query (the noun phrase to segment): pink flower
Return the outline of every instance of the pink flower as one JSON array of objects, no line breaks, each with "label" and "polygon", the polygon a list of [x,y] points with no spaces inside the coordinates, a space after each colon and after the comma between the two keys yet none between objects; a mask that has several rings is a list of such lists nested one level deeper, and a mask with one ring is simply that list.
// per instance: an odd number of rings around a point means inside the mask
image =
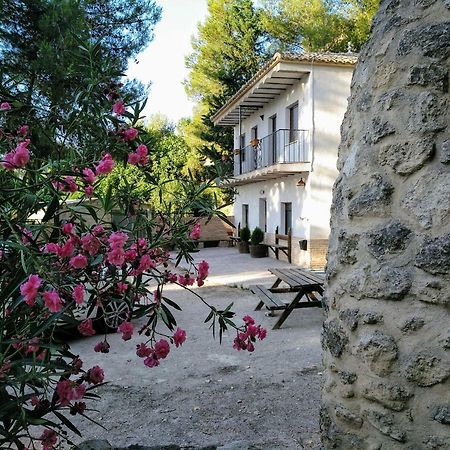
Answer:
[{"label": "pink flower", "polygon": [[140,159],[139,155],[136,153],[129,153],[128,156],[128,163],[132,165],[136,165],[139,163]]},{"label": "pink flower", "polygon": [[92,336],[96,334],[96,332],[94,328],[93,327],[92,319],[86,319],[78,325],[78,331],[84,336]]},{"label": "pink flower", "polygon": [[92,256],[94,256],[98,253],[101,246],[101,242],[97,237],[92,234],[89,233],[84,235],[81,238],[81,242],[83,250],[87,252]]},{"label": "pink flower", "polygon": [[142,343],[136,346],[136,355],[141,358],[149,357],[152,354],[153,350],[149,347],[147,347],[145,343]]},{"label": "pink flower", "polygon": [[119,248],[123,248],[123,247],[125,243],[128,239],[128,235],[124,232],[113,232],[108,239],[109,244],[110,242],[111,249]]},{"label": "pink flower", "polygon": [[54,290],[50,291],[47,291],[43,293],[43,297],[45,305],[49,310],[51,312],[55,313],[59,312],[62,308],[63,307],[61,299],[58,293]]},{"label": "pink flower", "polygon": [[11,109],[11,105],[7,102],[3,102],[1,103],[0,104],[0,110],[9,110]]},{"label": "pink flower", "polygon": [[253,352],[255,349],[254,345],[250,340],[247,344],[247,351],[249,352]]},{"label": "pink flower", "polygon": [[148,149],[145,144],[141,144],[137,147],[136,152],[136,154],[138,154],[140,158],[145,158],[148,154]]},{"label": "pink flower", "polygon": [[25,166],[29,161],[30,160],[30,156],[29,151],[26,146],[28,145],[30,141],[26,140],[17,146],[13,155],[13,164],[17,167],[21,168]]},{"label": "pink flower", "polygon": [[154,348],[156,355],[159,359],[163,359],[166,358],[170,351],[170,346],[167,340],[163,339],[161,339],[161,340],[155,343]]},{"label": "pink flower", "polygon": [[59,246],[58,251],[58,255],[62,258],[68,257],[71,256],[74,250],[74,244],[72,240],[72,239],[69,238],[62,246]]},{"label": "pink flower", "polygon": [[101,161],[99,163],[96,168],[96,173],[97,175],[102,174],[109,174],[113,169],[115,164],[110,154],[106,153],[103,157]]},{"label": "pink flower", "polygon": [[81,304],[83,303],[85,290],[83,284],[78,284],[73,288],[72,295],[73,298],[77,304]]},{"label": "pink flower", "polygon": [[29,130],[29,126],[27,125],[20,125],[17,130],[17,134],[23,137],[27,137],[25,136],[27,135]]},{"label": "pink flower", "polygon": [[112,106],[112,110],[115,114],[122,115],[126,112],[125,107],[123,101],[119,100],[120,101],[116,101]]},{"label": "pink flower", "polygon": [[40,347],[39,346],[39,338],[35,337],[31,339],[30,339],[27,346],[26,353],[33,353],[38,351]]},{"label": "pink flower", "polygon": [[93,171],[89,168],[84,168],[82,172],[84,176],[84,180],[89,184],[94,184],[96,180],[96,176]]},{"label": "pink flower", "polygon": [[116,286],[119,293],[122,293],[127,291],[129,287],[129,285],[127,283],[123,282],[118,282]]},{"label": "pink flower", "polygon": [[73,234],[72,233],[74,229],[74,224],[69,222],[67,223],[65,223],[62,228],[62,232],[67,235]]},{"label": "pink flower", "polygon": [[59,254],[60,250],[60,246],[58,244],[54,243],[49,243],[44,246],[44,252],[47,253]]},{"label": "pink flower", "polygon": [[123,265],[125,261],[125,252],[120,248],[108,252],[107,257],[109,263],[114,265],[117,267],[119,267]]},{"label": "pink flower", "polygon": [[57,443],[57,435],[55,431],[49,429],[45,429],[42,433],[39,439],[41,440],[42,450],[52,450]]},{"label": "pink flower", "polygon": [[22,241],[25,245],[29,245],[32,241],[33,240],[33,236],[32,231],[24,227],[18,226],[18,227],[21,232],[22,237]]},{"label": "pink flower", "polygon": [[84,190],[85,196],[89,198],[93,195],[94,191],[94,190],[93,186],[89,185],[87,186],[86,186]]},{"label": "pink flower", "polygon": [[267,334],[267,333],[266,329],[265,329],[260,326],[258,326],[258,338],[261,340],[265,339],[265,338]]},{"label": "pink flower", "polygon": [[98,224],[99,225],[95,225],[92,229],[92,233],[95,235],[103,234],[104,232],[105,231],[103,226]]},{"label": "pink flower", "polygon": [[13,152],[9,152],[4,155],[2,165],[4,169],[9,170],[14,170],[15,167],[14,162],[14,154]]},{"label": "pink flower", "polygon": [[119,325],[118,330],[119,333],[122,333],[122,339],[126,341],[131,339],[134,329],[134,327],[131,322],[126,321]]},{"label": "pink flower", "polygon": [[186,340],[186,333],[183,329],[177,328],[176,332],[173,335],[173,339],[174,343],[177,348],[183,344]]},{"label": "pink flower", "polygon": [[72,267],[76,269],[82,269],[86,267],[88,263],[87,257],[81,254],[78,254],[70,259],[69,264]]},{"label": "pink flower", "polygon": [[32,406],[36,406],[40,405],[41,401],[40,401],[39,397],[38,397],[35,395],[34,394],[31,398],[31,404]]},{"label": "pink flower", "polygon": [[204,280],[207,278],[209,269],[209,264],[205,261],[204,260],[199,263],[197,270],[198,270],[197,280],[198,286],[202,286],[204,284]]},{"label": "pink flower", "polygon": [[244,320],[245,324],[250,325],[254,325],[255,323],[254,319],[251,316],[247,315],[243,317],[243,322]]},{"label": "pink flower", "polygon": [[123,133],[123,140],[126,141],[130,141],[134,140],[137,136],[138,134],[138,130],[134,128],[130,128],[123,130],[122,135]]},{"label": "pink flower", "polygon": [[94,351],[97,352],[105,353],[109,353],[110,347],[109,343],[106,341],[99,341],[94,347]]},{"label": "pink flower", "polygon": [[144,360],[144,364],[148,367],[152,368],[160,365],[159,359],[157,357],[155,353],[152,353],[151,355]]},{"label": "pink flower", "polygon": [[88,370],[85,376],[86,381],[89,383],[94,384],[98,384],[103,382],[104,378],[104,372],[102,368],[97,365]]},{"label": "pink flower", "polygon": [[59,401],[62,406],[67,406],[74,398],[74,394],[73,385],[71,381],[69,380],[62,380],[57,383],[56,390],[57,394],[59,398]]},{"label": "pink flower", "polygon": [[194,225],[191,231],[189,236],[191,240],[196,240],[200,238],[201,230],[201,225],[198,223]]},{"label": "pink flower", "polygon": [[30,306],[34,306],[36,298],[38,294],[38,290],[40,286],[42,281],[40,277],[35,274],[31,274],[26,282],[21,285],[20,288],[21,295],[24,295],[25,303]]}]

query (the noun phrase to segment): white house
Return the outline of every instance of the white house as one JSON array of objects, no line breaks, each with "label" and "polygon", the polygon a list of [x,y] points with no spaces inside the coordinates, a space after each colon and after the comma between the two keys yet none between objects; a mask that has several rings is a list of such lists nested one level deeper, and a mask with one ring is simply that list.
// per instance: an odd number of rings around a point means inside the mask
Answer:
[{"label": "white house", "polygon": [[258,71],[212,118],[215,125],[234,127],[234,178],[229,182],[236,190],[234,208],[235,223],[242,227],[248,225],[251,230],[258,226],[266,232],[265,242],[273,242],[275,229],[279,226],[279,233],[286,234],[291,227],[292,239],[292,262],[304,267],[321,268],[325,265],[333,184],[338,173],[336,167],[338,145],[340,141],[340,127],[347,105],[353,71],[357,58],[354,54],[318,53],[277,54]]}]

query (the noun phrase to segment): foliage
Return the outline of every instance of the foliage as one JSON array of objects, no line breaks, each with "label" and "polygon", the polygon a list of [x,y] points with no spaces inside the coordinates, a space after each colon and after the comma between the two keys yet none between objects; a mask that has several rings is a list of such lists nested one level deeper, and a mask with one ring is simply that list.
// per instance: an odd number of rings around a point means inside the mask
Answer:
[{"label": "foliage", "polygon": [[243,242],[247,242],[250,240],[251,234],[250,229],[246,226],[240,230],[240,240]]},{"label": "foliage", "polygon": [[378,8],[379,0],[366,0],[362,1],[352,0],[262,0],[263,9],[261,14],[263,25],[271,37],[271,43],[273,50],[288,51],[322,51],[347,52],[349,43],[353,51],[358,51],[367,38],[370,30],[371,21]]},{"label": "foliage", "polygon": [[[38,89],[29,98],[7,77],[0,80],[0,116],[0,447],[23,449],[40,447],[50,450],[67,437],[67,430],[79,433],[68,415],[82,415],[88,419],[88,402],[96,398],[95,387],[101,385],[107,376],[99,366],[83,367],[83,362],[71,352],[67,343],[57,336],[61,328],[76,326],[81,334],[92,335],[117,326],[124,340],[130,340],[134,332],[132,318],[146,318],[139,332],[142,340],[136,353],[147,367],[155,367],[162,363],[172,349],[183,344],[187,335],[178,325],[174,314],[182,309],[165,295],[166,283],[174,283],[188,290],[194,284],[201,286],[209,273],[206,260],[194,265],[191,252],[195,248],[191,230],[199,225],[188,212],[198,208],[204,217],[215,214],[201,196],[215,185],[215,180],[181,183],[183,201],[148,217],[138,203],[123,205],[127,195],[134,195],[134,186],[129,182],[120,187],[123,198],[112,196],[112,188],[100,191],[101,179],[111,173],[114,166],[131,167],[135,176],[139,170],[152,189],[157,189],[153,175],[155,164],[146,144],[151,141],[151,134],[140,126],[145,100],[123,96],[119,86],[113,80],[121,74],[105,55],[98,65],[101,44],[79,41],[80,52],[75,55],[74,64],[67,77],[75,76],[79,83],[65,93],[68,109],[54,107]],[[220,337],[229,327],[236,330],[235,349],[253,351],[255,340],[265,338],[265,331],[247,317],[239,328],[233,321],[232,304],[223,311],[209,305],[196,291],[190,291],[210,309],[206,321]],[[92,350],[108,354],[110,346],[105,333]],[[177,248],[176,256],[172,259],[167,248]],[[92,195],[98,196],[100,205],[89,202]],[[76,192],[82,192],[80,200],[69,200]],[[112,220],[116,210],[123,219]],[[178,266],[183,259],[187,270]]]},{"label": "foliage", "polygon": [[257,245],[264,241],[264,233],[259,227],[255,227],[251,235],[250,241],[252,245]]}]

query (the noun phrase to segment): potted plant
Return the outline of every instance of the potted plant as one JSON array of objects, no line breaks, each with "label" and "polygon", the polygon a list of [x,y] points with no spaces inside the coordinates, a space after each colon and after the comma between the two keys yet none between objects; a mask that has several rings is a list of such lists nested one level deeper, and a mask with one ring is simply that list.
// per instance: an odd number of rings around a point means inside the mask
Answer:
[{"label": "potted plant", "polygon": [[239,253],[249,253],[249,241],[251,234],[249,228],[246,226],[240,230],[240,240],[238,243],[238,247]]},{"label": "potted plant", "polygon": [[251,243],[249,247],[250,251],[250,255],[255,258],[267,257],[267,246],[262,243],[264,236],[264,232],[257,226],[252,232],[250,241]]}]

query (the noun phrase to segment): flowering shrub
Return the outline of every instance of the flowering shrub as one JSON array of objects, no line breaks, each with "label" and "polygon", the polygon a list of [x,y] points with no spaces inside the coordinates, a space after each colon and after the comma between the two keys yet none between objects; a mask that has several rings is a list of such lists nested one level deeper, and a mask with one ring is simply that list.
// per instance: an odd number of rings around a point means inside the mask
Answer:
[{"label": "flowering shrub", "polygon": [[[41,124],[38,113],[14,98],[0,99],[0,181],[2,185],[0,203],[0,444],[14,445],[20,450],[39,442],[44,450],[52,449],[65,437],[64,428],[78,432],[67,415],[86,414],[87,402],[96,396],[93,391],[108,378],[100,366],[85,368],[82,361],[58,335],[58,330],[75,325],[84,336],[103,335],[91,350],[108,354],[110,347],[106,331],[116,328],[126,342],[136,333],[132,319],[146,318],[137,333],[144,339],[136,348],[136,354],[148,368],[156,367],[187,339],[186,332],[178,326],[173,312],[181,309],[165,295],[164,287],[169,283],[188,289],[192,286],[203,286],[210,267],[205,260],[195,266],[191,255],[201,231],[199,225],[186,212],[198,207],[198,197],[213,186],[213,181],[183,186],[183,205],[152,217],[138,205],[121,211],[124,221],[113,221],[111,213],[121,208],[109,192],[101,195],[95,191],[98,182],[118,164],[138,166],[151,182],[152,176],[152,154],[147,145],[145,133],[139,126],[142,104],[122,98],[119,85],[105,82],[105,73],[94,74],[87,90],[79,92],[82,99],[71,115]],[[210,309],[207,321],[220,338],[228,327],[236,329],[237,335],[233,345],[238,350],[253,351],[256,340],[265,338],[265,331],[246,315],[242,327],[235,326],[230,304],[223,312],[210,305],[195,291],[191,291]],[[171,260],[168,248],[178,248],[176,259]],[[91,195],[98,198],[100,207],[88,202]],[[183,271],[179,265],[183,258],[189,269]],[[75,192],[81,196],[76,200],[70,200]],[[215,213],[203,209],[204,215]]]}]

